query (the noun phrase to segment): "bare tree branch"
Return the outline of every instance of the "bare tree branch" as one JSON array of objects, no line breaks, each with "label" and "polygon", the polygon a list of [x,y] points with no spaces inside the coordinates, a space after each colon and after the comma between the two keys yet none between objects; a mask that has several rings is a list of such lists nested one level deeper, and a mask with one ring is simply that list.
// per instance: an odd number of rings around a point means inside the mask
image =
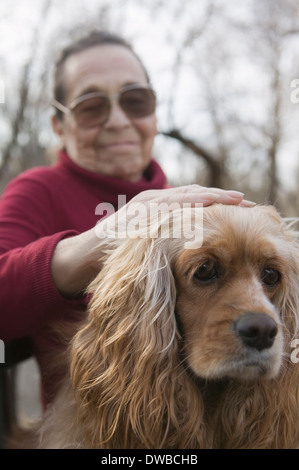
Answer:
[{"label": "bare tree branch", "polygon": [[225,175],[225,171],[224,167],[215,156],[194,141],[183,136],[181,132],[177,129],[173,129],[169,131],[161,132],[162,135],[178,140],[182,145],[193,152],[197,156],[203,159],[206,163],[210,173],[210,179],[209,184],[212,186],[221,187],[223,179]]},{"label": "bare tree branch", "polygon": [[[12,131],[10,140],[3,151],[0,169],[0,180],[4,174],[12,154],[13,148],[16,144],[19,133],[21,131],[24,120],[25,111],[27,106],[28,100],[30,81],[30,73],[34,60],[39,42],[39,38],[42,33],[42,29],[40,23],[36,27],[34,33],[33,33],[31,49],[32,51],[31,56],[27,63],[24,65],[20,87],[20,96],[17,110],[12,122]],[[40,17],[45,18],[51,5],[51,0],[45,0]]]}]

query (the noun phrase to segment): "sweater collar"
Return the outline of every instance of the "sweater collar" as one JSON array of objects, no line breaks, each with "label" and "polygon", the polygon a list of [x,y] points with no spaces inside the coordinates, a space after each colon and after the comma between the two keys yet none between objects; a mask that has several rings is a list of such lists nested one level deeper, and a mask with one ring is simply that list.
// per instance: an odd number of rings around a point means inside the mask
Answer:
[{"label": "sweater collar", "polygon": [[139,193],[146,190],[153,189],[164,189],[167,185],[166,177],[160,165],[153,159],[151,159],[150,163],[144,173],[142,179],[137,182],[133,182],[112,177],[92,172],[79,166],[74,162],[73,162],[65,151],[61,150],[59,152],[59,160],[58,164],[78,178],[85,181],[85,184],[95,185],[99,188],[99,192],[106,200],[106,201],[116,205],[118,201],[118,195],[126,195],[127,201]]}]

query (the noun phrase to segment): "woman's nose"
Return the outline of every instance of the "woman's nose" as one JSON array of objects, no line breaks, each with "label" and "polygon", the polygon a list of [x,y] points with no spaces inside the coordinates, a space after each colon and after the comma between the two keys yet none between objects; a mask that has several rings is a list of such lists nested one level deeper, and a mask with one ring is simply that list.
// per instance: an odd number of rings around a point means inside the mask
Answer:
[{"label": "woman's nose", "polygon": [[124,127],[130,124],[130,122],[131,122],[129,118],[123,110],[116,99],[111,99],[110,104],[110,108],[109,112],[108,117],[104,125],[105,128],[118,127]]}]

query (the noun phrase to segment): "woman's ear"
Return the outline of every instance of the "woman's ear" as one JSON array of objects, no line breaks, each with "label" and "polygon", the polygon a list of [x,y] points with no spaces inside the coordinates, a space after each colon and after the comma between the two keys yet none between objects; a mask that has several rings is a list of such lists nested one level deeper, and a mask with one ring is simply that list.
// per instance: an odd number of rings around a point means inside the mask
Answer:
[{"label": "woman's ear", "polygon": [[59,143],[61,148],[64,148],[66,143],[65,142],[65,135],[63,123],[63,120],[59,119],[56,115],[53,115],[51,119],[52,127],[54,132],[59,138],[60,143]]},{"label": "woman's ear", "polygon": [[63,129],[63,124],[62,120],[58,119],[56,115],[53,115],[51,118],[51,122],[54,133],[60,137],[61,139],[63,135],[64,134]]}]

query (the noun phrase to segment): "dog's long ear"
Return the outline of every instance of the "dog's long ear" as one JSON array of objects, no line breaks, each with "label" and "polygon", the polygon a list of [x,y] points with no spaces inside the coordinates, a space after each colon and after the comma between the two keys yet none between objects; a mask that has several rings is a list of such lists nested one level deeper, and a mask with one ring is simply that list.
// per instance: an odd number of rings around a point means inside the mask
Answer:
[{"label": "dog's long ear", "polygon": [[[86,430],[86,438],[89,446],[104,448],[158,448],[177,445],[180,432],[188,443],[189,436],[185,428],[196,432],[202,421],[198,419],[199,407],[195,392],[190,389],[193,385],[188,386],[187,375],[180,362],[178,352],[179,338],[174,315],[176,293],[174,280],[171,270],[171,240],[156,240],[147,238],[123,241],[113,250],[101,272],[89,288],[92,295],[87,325],[76,336],[73,344],[71,369],[73,385],[76,392],[80,418]],[[192,410],[192,425],[186,410]]]},{"label": "dog's long ear", "polygon": [[[297,448],[299,440],[299,391],[298,387],[299,381],[299,294],[299,232],[292,230],[288,230],[288,234],[291,238],[290,244],[292,248],[289,263],[289,274],[283,290],[280,306],[280,313],[283,324],[285,341],[284,348],[284,360],[281,375],[279,381],[277,399],[278,403],[277,408],[281,416],[281,423],[280,428],[277,433],[278,448]],[[273,409],[273,415],[276,409]]]},{"label": "dog's long ear", "polygon": [[286,279],[284,281],[280,297],[277,301],[283,323],[286,329],[285,333],[285,337],[288,344],[285,345],[287,352],[290,352],[290,347],[293,340],[298,338],[299,332],[299,232],[293,229],[294,223],[298,223],[299,220],[285,219],[282,229],[283,231],[284,238],[281,242],[281,251],[288,254],[288,271]]}]

